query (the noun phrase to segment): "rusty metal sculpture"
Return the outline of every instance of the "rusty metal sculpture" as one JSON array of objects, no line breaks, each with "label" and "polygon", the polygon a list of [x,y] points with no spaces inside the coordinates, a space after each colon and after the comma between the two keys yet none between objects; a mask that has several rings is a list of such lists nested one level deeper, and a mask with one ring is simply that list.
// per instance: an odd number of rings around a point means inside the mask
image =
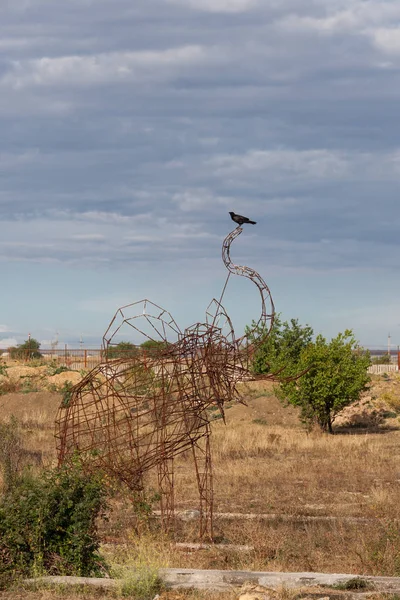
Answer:
[{"label": "rusty metal sculpture", "polygon": [[[231,274],[243,276],[255,283],[261,296],[261,315],[253,332],[261,330],[267,335],[273,323],[274,307],[268,286],[255,270],[233,264],[230,257],[230,245],[243,231],[239,225],[223,241],[222,258],[229,272],[220,299],[211,302],[206,312],[206,322],[195,324],[182,332],[170,314],[147,299],[119,308],[103,338],[105,360],[95,368],[75,387],[59,410],[56,422],[56,434],[59,462],[68,461],[77,452],[89,467],[102,469],[122,481],[137,495],[143,494],[145,474],[153,468],[157,469],[162,521],[165,528],[171,528],[174,515],[174,479],[173,460],[179,454],[187,450],[192,452],[200,499],[200,537],[212,537],[213,486],[210,441],[210,414],[207,409],[216,405],[224,419],[224,404],[234,399],[240,400],[236,382],[250,377],[250,361],[258,342],[249,343],[248,335],[235,339],[232,323],[221,303]],[[119,340],[133,339],[131,335],[155,342],[153,346],[144,351],[142,345],[128,355],[112,359],[113,351]],[[126,328],[132,334],[127,337]]]}]

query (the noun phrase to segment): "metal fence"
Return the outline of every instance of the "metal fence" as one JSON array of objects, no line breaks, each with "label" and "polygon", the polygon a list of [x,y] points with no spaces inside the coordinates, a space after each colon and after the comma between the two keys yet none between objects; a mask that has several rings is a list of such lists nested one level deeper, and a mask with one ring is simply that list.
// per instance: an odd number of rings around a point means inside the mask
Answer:
[{"label": "metal fence", "polygon": [[400,369],[399,368],[397,364],[375,364],[377,365],[372,365],[368,368],[368,372],[371,374],[382,374],[390,372],[396,372]]},{"label": "metal fence", "polygon": [[[93,368],[106,359],[106,354],[104,350],[100,348],[90,349],[71,349],[67,348],[61,349],[40,349],[39,353],[28,349],[18,350],[18,355],[13,356],[7,351],[3,351],[0,355],[0,359],[8,361],[14,358],[20,362],[37,364],[39,362],[46,364],[53,362],[60,366],[64,366],[74,370],[88,370]],[[398,372],[399,368],[398,364],[390,363],[392,364],[379,364],[371,365],[368,369],[369,374],[382,374],[392,372]],[[124,357],[129,358],[136,354],[139,349],[137,348],[132,350],[119,350],[117,356],[111,356],[108,358]],[[148,350],[144,351],[143,348],[140,352],[143,356],[147,355],[151,357],[152,352]]]},{"label": "metal fence", "polygon": [[64,366],[74,370],[79,370],[83,369],[88,370],[93,368],[101,362],[105,356],[104,350],[100,349],[54,349],[35,351],[25,349],[12,353],[5,351],[0,356],[1,359],[8,361],[15,360],[29,364],[45,363],[43,364],[55,363],[59,366]]},{"label": "metal fence", "polygon": [[155,350],[150,348],[146,349],[135,347],[131,349],[120,349],[110,348],[107,352],[103,349],[98,348],[94,349],[71,349],[67,348],[62,349],[32,350],[26,348],[0,352],[0,359],[10,362],[16,361],[35,366],[42,364],[47,364],[54,363],[58,366],[64,366],[74,370],[90,370],[107,359],[122,358],[128,359],[139,355],[145,359],[151,358]]}]

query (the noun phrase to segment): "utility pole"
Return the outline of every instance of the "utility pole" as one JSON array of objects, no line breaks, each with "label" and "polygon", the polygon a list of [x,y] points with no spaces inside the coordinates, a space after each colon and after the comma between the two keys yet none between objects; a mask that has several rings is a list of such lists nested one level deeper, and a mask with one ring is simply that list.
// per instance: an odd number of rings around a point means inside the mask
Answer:
[{"label": "utility pole", "polygon": [[391,357],[391,337],[389,332],[388,335],[388,356]]},{"label": "utility pole", "polygon": [[51,352],[53,356],[53,353],[57,354],[57,350],[59,341],[58,339],[59,337],[59,333],[60,332],[56,331],[54,340],[51,343]]}]

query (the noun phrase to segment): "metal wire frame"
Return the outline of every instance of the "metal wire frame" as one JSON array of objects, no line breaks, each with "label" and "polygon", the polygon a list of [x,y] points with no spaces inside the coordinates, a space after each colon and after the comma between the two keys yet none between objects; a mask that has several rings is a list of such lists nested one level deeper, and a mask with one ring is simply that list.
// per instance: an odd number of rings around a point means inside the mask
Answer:
[{"label": "metal wire frame", "polygon": [[[239,345],[245,340],[257,332],[263,330],[263,335],[268,336],[273,326],[275,314],[275,309],[271,293],[268,286],[261,276],[253,269],[249,267],[236,265],[232,262],[230,255],[230,250],[232,242],[242,233],[243,228],[238,226],[225,238],[222,247],[222,259],[229,272],[227,280],[228,281],[230,274],[246,277],[252,281],[258,289],[261,299],[261,314],[256,324],[252,330],[236,340],[236,344]],[[226,284],[222,293],[224,294],[226,288]],[[269,306],[269,312],[267,312],[267,303]]]},{"label": "metal wire frame", "polygon": [[[261,314],[254,332],[259,328],[268,334],[273,323],[274,307],[268,286],[256,271],[247,267],[234,265],[230,258],[230,245],[243,230],[239,226],[223,240],[222,258],[229,272],[219,301],[214,298],[206,310],[206,323],[196,323],[182,333],[170,313],[147,299],[127,305],[118,309],[103,337],[104,361],[96,367],[73,389],[59,409],[56,421],[56,437],[59,462],[69,461],[77,452],[89,469],[101,469],[122,481],[138,496],[144,493],[146,474],[152,469],[157,469],[162,521],[165,530],[173,528],[174,510],[174,478],[173,459],[181,453],[191,449],[200,502],[199,536],[213,539],[213,483],[210,437],[211,433],[209,408],[216,405],[224,419],[224,403],[240,399],[236,386],[238,380],[251,377],[248,364],[255,345],[247,343],[246,335],[236,340],[231,321],[221,303],[231,274],[243,276],[250,279],[258,288],[261,298]],[[161,342],[149,351],[144,352],[139,348],[128,358],[109,359],[110,350],[122,336],[124,340],[141,335],[144,339]],[[271,309],[267,313],[267,301]]]}]

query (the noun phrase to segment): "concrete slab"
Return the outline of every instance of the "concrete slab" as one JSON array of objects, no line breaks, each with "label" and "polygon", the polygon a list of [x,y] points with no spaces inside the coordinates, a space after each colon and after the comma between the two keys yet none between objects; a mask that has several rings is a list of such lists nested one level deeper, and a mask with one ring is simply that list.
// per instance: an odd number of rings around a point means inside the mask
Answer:
[{"label": "concrete slab", "polygon": [[[162,569],[159,574],[169,589],[184,589],[193,588],[197,589],[221,591],[239,587],[248,582],[268,588],[297,588],[317,586],[332,587],[343,584],[358,577],[370,583],[375,592],[400,593],[400,578],[390,577],[378,577],[349,574],[332,574],[308,572],[295,573],[277,572],[228,571],[220,570],[178,569]],[[69,577],[55,576],[49,576],[27,581],[37,583],[41,582],[50,584],[87,585],[108,588],[112,588],[118,586],[118,581],[106,578]]]}]

